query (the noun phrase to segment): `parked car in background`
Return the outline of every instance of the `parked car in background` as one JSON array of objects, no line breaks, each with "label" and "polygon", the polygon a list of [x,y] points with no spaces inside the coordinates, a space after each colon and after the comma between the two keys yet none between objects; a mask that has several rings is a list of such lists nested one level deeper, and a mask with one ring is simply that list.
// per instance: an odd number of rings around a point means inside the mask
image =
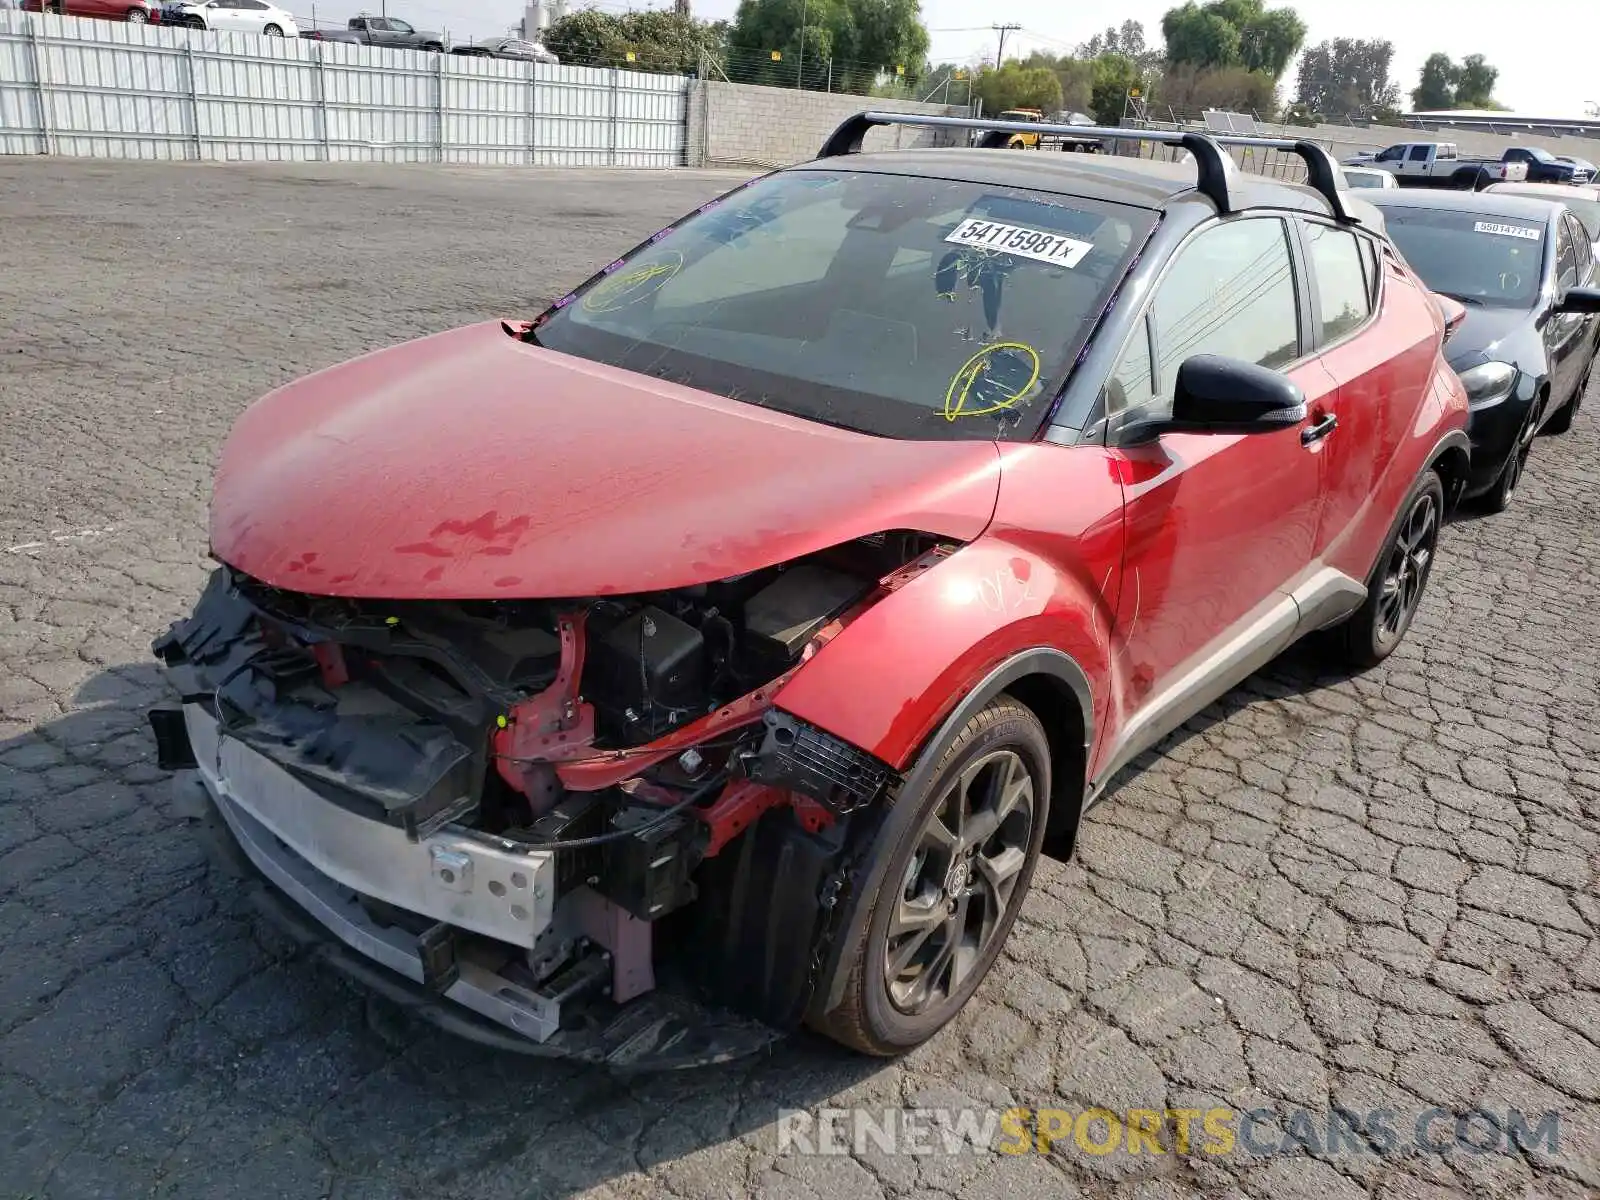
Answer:
[{"label": "parked car in background", "polygon": [[559,58],[540,43],[513,37],[497,37],[470,44],[453,46],[452,53],[457,55],[506,59],[533,62],[551,65],[559,65]]},{"label": "parked car in background", "polygon": [[1343,165],[1342,172],[1346,185],[1351,188],[1395,188],[1399,186],[1393,173],[1382,169],[1371,167]]},{"label": "parked car in background", "polygon": [[1595,180],[1597,171],[1595,164],[1583,158],[1562,155],[1557,157],[1558,161],[1564,163],[1572,165],[1581,172],[1588,172],[1589,181]]},{"label": "parked car in background", "polygon": [[299,37],[300,30],[292,14],[287,10],[262,0],[203,0],[203,2],[171,5],[165,11],[165,19],[170,23],[210,31],[251,33],[271,37]]},{"label": "parked car in background", "polygon": [[1466,306],[1465,320],[1446,345],[1447,358],[1465,385],[1471,408],[1472,469],[1467,491],[1493,512],[1508,507],[1520,482],[1538,432],[1566,433],[1579,409],[1594,364],[1600,296],[1594,287],[1596,264],[1588,233],[1568,208],[1547,200],[1485,192],[1468,195],[1371,192],[1368,198],[1383,211],[1388,235],[1431,289]]},{"label": "parked car in background", "polygon": [[1580,166],[1574,161],[1560,159],[1549,151],[1538,147],[1512,147],[1505,151],[1501,159],[1508,163],[1522,163],[1527,167],[1527,182],[1558,183],[1584,183],[1593,177],[1592,166]]},{"label": "parked car in background", "polygon": [[1498,181],[1513,181],[1527,178],[1528,168],[1525,162],[1459,155],[1457,144],[1444,142],[1409,142],[1391,146],[1375,154],[1360,154],[1344,161],[1346,165],[1377,168],[1392,173],[1401,187],[1479,188]]},{"label": "parked car in background", "polygon": [[314,40],[347,42],[396,49],[411,49],[442,53],[447,47],[447,40],[442,34],[429,31],[419,31],[402,19],[364,14],[349,20],[345,29],[322,30],[316,29],[306,31],[300,36]]},{"label": "parked car in background", "polygon": [[725,1013],[783,1031],[804,1022],[857,1051],[893,1056],[924,1043],[965,1007],[1002,951],[1041,856],[1070,857],[1082,812],[1128,764],[1301,637],[1319,634],[1346,670],[1374,666],[1405,638],[1429,580],[1443,514],[1467,468],[1467,397],[1441,354],[1445,319],[1363,200],[1336,187],[1334,162],[1310,143],[1259,142],[1301,153],[1321,190],[1236,171],[1218,141],[1195,134],[1127,132],[1189,147],[1201,170],[1130,158],[927,148],[859,153],[875,125],[989,130],[981,121],[869,112],[847,119],[812,162],[753,179],[666,227],[528,320],[481,323],[376,352],[277,389],[241,414],[221,453],[210,509],[215,570],[193,613],[156,643],[182,702],[151,713],[164,764],[186,766],[204,829],[363,979],[495,1041],[603,1061],[722,1059],[763,1044]]},{"label": "parked car in background", "polygon": [[161,19],[161,7],[155,0],[23,0],[22,10],[32,12],[127,21],[134,24],[159,23]]},{"label": "parked car in background", "polygon": [[1577,216],[1594,246],[1596,259],[1600,261],[1600,184],[1590,183],[1575,185],[1525,183],[1502,183],[1492,185],[1485,190],[1496,194],[1521,195],[1564,204]]}]

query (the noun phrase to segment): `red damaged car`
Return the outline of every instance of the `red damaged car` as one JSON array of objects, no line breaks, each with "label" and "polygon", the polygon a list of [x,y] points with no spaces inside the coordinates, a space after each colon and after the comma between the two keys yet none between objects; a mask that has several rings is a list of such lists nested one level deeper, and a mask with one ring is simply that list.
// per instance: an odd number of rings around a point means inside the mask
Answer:
[{"label": "red damaged car", "polygon": [[948,148],[859,153],[873,124],[964,125],[951,119],[865,113],[841,126],[817,161],[754,180],[655,235],[531,321],[476,325],[371,354],[272,392],[241,416],[220,459],[210,522],[216,570],[195,611],[156,643],[182,700],[151,714],[164,765],[185,770],[203,827],[256,894],[343,968],[458,1030],[505,1046],[622,1064],[683,1064],[740,1054],[803,1022],[862,1052],[897,1054],[931,1037],[978,988],[1011,928],[1040,855],[1069,855],[1084,810],[1131,759],[1303,636],[1319,631],[1353,668],[1376,664],[1405,636],[1427,583],[1442,517],[1468,470],[1465,394],[1441,355],[1447,318],[1319,147],[1299,142],[1311,186],[1240,175],[1214,138],[1173,134],[1189,163]]}]

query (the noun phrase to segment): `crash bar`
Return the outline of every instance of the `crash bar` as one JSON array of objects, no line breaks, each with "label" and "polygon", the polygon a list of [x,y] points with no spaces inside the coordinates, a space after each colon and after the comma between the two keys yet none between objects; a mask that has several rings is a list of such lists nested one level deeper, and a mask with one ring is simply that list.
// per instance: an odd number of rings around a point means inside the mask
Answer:
[{"label": "crash bar", "polygon": [[1174,131],[1010,121],[863,110],[842,122],[825,142],[817,158],[835,157],[860,152],[867,130],[882,125],[981,130],[999,133],[1061,134],[1079,138],[1150,141],[1178,146],[1191,152],[1198,168],[1197,190],[1212,200],[1221,215],[1234,211],[1229,184],[1237,175],[1237,165],[1221,147],[1232,145],[1294,152],[1306,163],[1308,183],[1328,202],[1333,216],[1342,223],[1359,220],[1347,210],[1340,186],[1341,174],[1337,163],[1326,149],[1314,141],[1213,134],[1194,131]]}]

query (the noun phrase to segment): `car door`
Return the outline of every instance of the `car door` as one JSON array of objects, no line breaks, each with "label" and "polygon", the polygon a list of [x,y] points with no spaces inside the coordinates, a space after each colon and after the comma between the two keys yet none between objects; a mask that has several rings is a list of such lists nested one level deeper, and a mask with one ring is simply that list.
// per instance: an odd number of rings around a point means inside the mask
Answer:
[{"label": "car door", "polygon": [[[1551,365],[1552,382],[1551,399],[1546,413],[1553,412],[1566,402],[1580,385],[1593,350],[1594,316],[1568,313],[1552,317],[1545,325],[1544,334]],[[1581,286],[1588,280],[1590,272],[1585,268],[1583,252],[1589,248],[1581,226],[1567,211],[1559,220],[1555,247],[1556,297],[1561,297],[1572,287]]]},{"label": "car door", "polygon": [[415,41],[414,28],[404,21],[390,17],[387,23],[386,44],[398,48],[412,47]]},{"label": "car door", "polygon": [[1429,175],[1433,149],[1430,144],[1411,144],[1407,148],[1399,170],[1399,175],[1404,178],[1416,178]]},{"label": "car door", "polygon": [[261,34],[264,28],[270,11],[267,5],[260,0],[232,0],[235,6],[235,13],[238,23],[236,28],[241,32]]},{"label": "car door", "polygon": [[243,28],[239,6],[243,0],[213,0],[207,7],[207,24],[210,29],[228,32],[240,32]]},{"label": "car door", "polygon": [[1319,440],[1301,441],[1314,417],[1278,431],[1240,435],[1167,432],[1152,440],[1129,440],[1116,432],[1170,411],[1176,372],[1193,354],[1221,354],[1284,370],[1306,393],[1309,409],[1316,410],[1333,385],[1321,363],[1303,358],[1303,307],[1287,224],[1276,216],[1241,216],[1210,225],[1182,246],[1157,283],[1140,331],[1127,346],[1105,389],[1110,436],[1124,458],[1126,552],[1117,618],[1123,662],[1119,703],[1139,721],[1156,724],[1201,677],[1252,650],[1271,658],[1292,633],[1294,605],[1287,594],[1312,558],[1321,490]]},{"label": "car door", "polygon": [[1415,399],[1427,396],[1435,362],[1437,331],[1426,298],[1400,270],[1383,244],[1361,231],[1316,218],[1297,218],[1309,282],[1310,318],[1315,354],[1337,388],[1328,399],[1324,419],[1335,422],[1322,443],[1323,489],[1315,546],[1315,560],[1360,582],[1369,574],[1374,544],[1386,533],[1396,499],[1382,488],[1389,467],[1415,419]]},{"label": "car door", "polygon": [[[1578,314],[1565,313],[1550,317],[1542,328],[1551,370],[1551,396],[1546,411],[1552,413],[1569,399],[1579,382],[1588,346],[1589,318]],[[1555,245],[1555,298],[1561,297],[1571,288],[1579,285],[1578,237],[1574,236],[1567,213],[1563,213],[1557,222]]]}]

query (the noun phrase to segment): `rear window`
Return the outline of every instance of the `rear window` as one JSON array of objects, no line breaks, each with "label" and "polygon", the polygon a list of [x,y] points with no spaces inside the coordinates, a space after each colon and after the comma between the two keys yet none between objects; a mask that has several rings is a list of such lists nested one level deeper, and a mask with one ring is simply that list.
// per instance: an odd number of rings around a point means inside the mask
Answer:
[{"label": "rear window", "polygon": [[1141,209],[985,184],[853,171],[795,170],[757,180],[668,229],[542,314],[532,335],[543,346],[792,414],[881,436],[922,439],[1029,437],[1036,430],[1090,331],[1152,225],[1155,214]]},{"label": "rear window", "polygon": [[1472,303],[1503,307],[1530,307],[1539,293],[1546,230],[1536,221],[1487,213],[1387,206],[1383,210],[1388,235],[1431,290]]}]

